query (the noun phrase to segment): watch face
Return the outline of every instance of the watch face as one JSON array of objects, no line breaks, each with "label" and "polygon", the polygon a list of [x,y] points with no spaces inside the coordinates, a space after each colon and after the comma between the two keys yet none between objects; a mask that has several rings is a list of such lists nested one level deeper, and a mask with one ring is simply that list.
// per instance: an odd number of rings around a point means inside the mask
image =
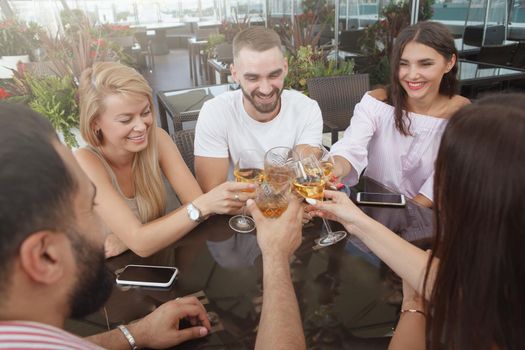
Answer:
[{"label": "watch face", "polygon": [[190,204],[187,209],[188,209],[188,213],[189,217],[192,221],[196,221],[198,222],[200,220],[201,216],[200,212],[194,205]]},{"label": "watch face", "polygon": [[198,211],[194,208],[191,208],[190,211],[190,218],[195,221],[199,219],[199,215]]}]

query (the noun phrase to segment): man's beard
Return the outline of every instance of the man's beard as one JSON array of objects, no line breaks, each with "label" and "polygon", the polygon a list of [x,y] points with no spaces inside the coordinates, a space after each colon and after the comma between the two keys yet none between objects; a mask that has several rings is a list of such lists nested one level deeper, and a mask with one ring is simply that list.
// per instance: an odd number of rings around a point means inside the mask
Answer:
[{"label": "man's beard", "polygon": [[75,253],[78,270],[77,281],[76,285],[70,297],[70,305],[71,309],[70,316],[73,318],[82,318],[96,311],[102,307],[108,299],[111,294],[114,281],[114,276],[105,264],[104,250],[96,247],[86,239],[76,232],[70,233],[71,243]]},{"label": "man's beard", "polygon": [[[274,88],[270,94],[264,95],[260,93],[255,90],[250,94],[241,86],[242,91],[244,96],[258,112],[264,114],[274,112],[278,106],[280,102],[280,97],[282,93],[283,89]],[[275,102],[268,104],[257,103],[255,100],[255,96],[264,96],[273,95],[273,93],[276,97]]]}]

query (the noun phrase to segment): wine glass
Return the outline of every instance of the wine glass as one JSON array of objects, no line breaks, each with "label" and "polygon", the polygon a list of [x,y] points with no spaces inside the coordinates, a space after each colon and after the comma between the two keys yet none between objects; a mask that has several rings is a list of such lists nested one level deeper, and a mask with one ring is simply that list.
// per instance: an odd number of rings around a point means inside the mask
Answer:
[{"label": "wine glass", "polygon": [[290,181],[292,178],[292,172],[290,166],[293,162],[299,159],[298,155],[289,147],[282,146],[278,146],[270,149],[266,153],[264,159],[264,165],[265,179],[270,182],[281,182]]},{"label": "wine glass", "polygon": [[312,156],[317,159],[323,171],[325,180],[325,187],[330,188],[330,184],[336,181],[337,179],[333,174],[333,169],[335,164],[335,160],[328,150],[321,144],[315,145],[301,145],[296,147],[296,150],[299,155],[299,159],[305,158],[308,156]]},{"label": "wine glass", "polygon": [[[308,199],[319,200],[323,201],[324,195],[324,189],[326,184],[330,178],[334,163],[328,151],[322,145],[305,148],[301,153],[302,156],[300,161],[295,163],[294,170],[295,178],[294,185],[298,193],[302,196],[309,202]],[[347,231],[332,231],[330,224],[325,218],[322,218],[327,234],[316,240],[317,244],[324,247],[335,244],[347,236]]]},{"label": "wine glass", "polygon": [[[240,153],[239,158],[235,164],[234,173],[237,182],[259,184],[264,179],[264,172],[263,168],[264,164],[264,160],[260,152],[256,150],[244,150]],[[241,233],[247,233],[253,231],[255,228],[255,223],[253,219],[245,214],[246,206],[243,206],[242,214],[234,216],[229,220],[230,227],[234,230]],[[245,192],[254,192],[254,189],[242,190]]]},{"label": "wine glass", "polygon": [[288,207],[291,184],[289,180],[283,181],[271,181],[265,180],[257,187],[255,202],[263,214],[265,216],[269,218],[278,218]]}]

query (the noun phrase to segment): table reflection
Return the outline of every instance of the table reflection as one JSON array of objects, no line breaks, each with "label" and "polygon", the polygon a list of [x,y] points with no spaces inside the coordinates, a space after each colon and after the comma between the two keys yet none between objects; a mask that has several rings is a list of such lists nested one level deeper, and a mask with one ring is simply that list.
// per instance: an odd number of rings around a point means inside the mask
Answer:
[{"label": "table reflection", "polygon": [[[206,309],[218,315],[217,331],[205,338],[185,343],[177,348],[190,349],[216,347],[236,349],[253,349],[262,303],[262,260],[255,234],[237,234],[228,227],[229,216],[215,215],[200,225],[180,241],[149,258],[142,259],[129,252],[108,261],[113,271],[131,263],[177,266],[181,274],[170,289],[116,288],[106,306],[110,326],[115,326],[143,316],[165,301],[181,296],[197,293],[205,303]],[[396,322],[402,297],[400,281],[395,274],[352,235],[335,245],[315,250],[314,239],[320,236],[322,228],[322,220],[315,219],[303,228],[303,242],[294,255],[291,264],[292,279],[299,304],[306,338],[309,349],[326,348],[343,348],[378,344],[382,347],[389,342],[388,338]],[[406,239],[421,244],[427,244],[432,232],[432,211],[408,200],[406,208],[362,207],[365,212]],[[389,192],[386,188],[369,179],[364,179],[358,187],[352,190],[352,197],[359,189],[374,192]],[[105,328],[106,323],[104,311],[85,318],[86,323]],[[334,229],[341,228],[339,224],[333,223]]]}]

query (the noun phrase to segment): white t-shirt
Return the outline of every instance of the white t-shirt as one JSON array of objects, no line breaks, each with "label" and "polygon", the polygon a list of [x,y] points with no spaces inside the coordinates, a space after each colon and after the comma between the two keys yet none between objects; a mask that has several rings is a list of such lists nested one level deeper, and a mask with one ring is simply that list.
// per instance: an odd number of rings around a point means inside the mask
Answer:
[{"label": "white t-shirt", "polygon": [[320,144],[322,140],[322,114],[316,101],[294,90],[283,90],[281,97],[281,109],[278,115],[270,121],[262,123],[255,120],[248,115],[244,108],[242,91],[240,90],[224,93],[205,103],[200,112],[196,127],[194,150],[195,156],[219,158],[230,158],[230,167],[228,179],[233,181],[233,165],[237,160],[241,151],[251,149],[260,150],[262,155],[271,148],[279,146],[293,147],[299,144]]}]

